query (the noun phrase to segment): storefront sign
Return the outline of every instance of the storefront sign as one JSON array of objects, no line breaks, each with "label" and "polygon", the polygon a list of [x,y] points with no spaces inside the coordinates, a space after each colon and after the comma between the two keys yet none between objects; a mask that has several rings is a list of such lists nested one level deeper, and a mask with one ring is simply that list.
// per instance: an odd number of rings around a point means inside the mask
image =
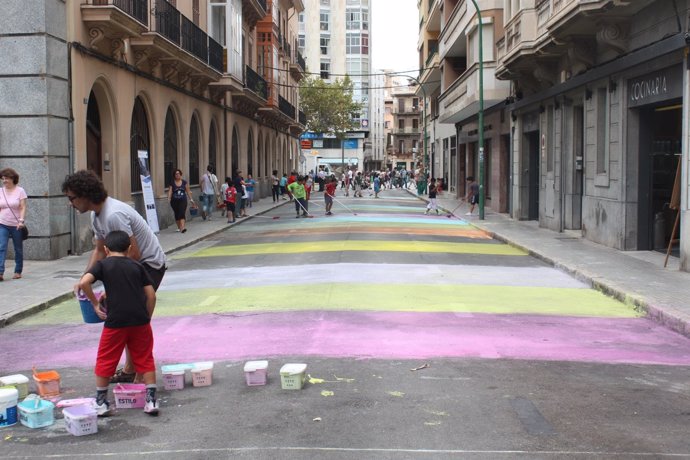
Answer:
[{"label": "storefront sign", "polygon": [[677,98],[682,98],[682,68],[679,66],[675,66],[629,80],[628,85],[628,106],[632,107],[650,104]]},{"label": "storefront sign", "polygon": [[302,141],[301,139],[301,148],[304,149],[311,149],[312,147],[312,141],[307,139],[303,139]]}]

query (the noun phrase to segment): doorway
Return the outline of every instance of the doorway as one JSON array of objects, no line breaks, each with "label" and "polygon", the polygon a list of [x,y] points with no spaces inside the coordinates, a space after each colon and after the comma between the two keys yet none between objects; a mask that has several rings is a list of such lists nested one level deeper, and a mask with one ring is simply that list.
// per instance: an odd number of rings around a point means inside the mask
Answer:
[{"label": "doorway", "polygon": [[86,131],[86,144],[87,156],[86,154],[87,169],[95,172],[100,177],[102,177],[102,141],[100,115],[95,93],[91,91],[88,102],[87,110]]},{"label": "doorway", "polygon": [[527,170],[528,192],[528,220],[539,220],[539,202],[540,180],[540,166],[539,143],[539,131],[533,131],[525,133],[526,144],[528,160]]},{"label": "doorway", "polygon": [[[676,175],[680,162],[682,141],[682,105],[677,104],[642,109],[640,116],[640,155],[639,174],[640,178],[639,201],[639,240],[638,249],[666,252],[670,242],[674,223],[678,212],[672,205],[673,192],[676,181]],[[673,241],[671,255],[679,256],[679,241]],[[676,232],[676,239],[682,234],[679,227]]]}]

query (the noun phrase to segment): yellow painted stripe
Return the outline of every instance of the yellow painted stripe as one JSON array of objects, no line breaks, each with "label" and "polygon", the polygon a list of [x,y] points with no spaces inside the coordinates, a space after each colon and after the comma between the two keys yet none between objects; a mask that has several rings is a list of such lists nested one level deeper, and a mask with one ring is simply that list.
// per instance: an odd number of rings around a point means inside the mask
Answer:
[{"label": "yellow painted stripe", "polygon": [[265,254],[294,254],[314,252],[367,251],[376,252],[410,252],[497,255],[510,256],[525,256],[526,252],[505,244],[459,243],[416,241],[383,241],[361,240],[337,240],[335,241],[299,242],[285,243],[274,243],[216,246],[191,253],[180,254],[173,258],[210,257],[233,256]]}]

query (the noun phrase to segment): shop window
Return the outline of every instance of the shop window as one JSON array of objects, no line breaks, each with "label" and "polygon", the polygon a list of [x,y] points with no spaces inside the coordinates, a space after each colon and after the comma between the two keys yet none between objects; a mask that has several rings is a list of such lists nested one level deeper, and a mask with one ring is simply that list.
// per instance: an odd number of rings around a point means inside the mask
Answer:
[{"label": "shop window", "polygon": [[598,88],[596,96],[596,103],[597,107],[596,114],[597,119],[596,130],[596,169],[597,175],[607,173],[609,147],[608,142],[609,125],[608,98],[608,92],[606,88]]}]

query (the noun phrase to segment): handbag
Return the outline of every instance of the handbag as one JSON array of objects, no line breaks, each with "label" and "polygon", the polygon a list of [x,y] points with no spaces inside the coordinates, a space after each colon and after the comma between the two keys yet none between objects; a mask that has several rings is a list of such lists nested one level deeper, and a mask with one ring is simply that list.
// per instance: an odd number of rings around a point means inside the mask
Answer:
[{"label": "handbag", "polygon": [[[25,223],[20,230],[22,238],[22,240],[27,240],[29,236],[29,232],[27,227]],[[4,188],[3,189],[3,195],[8,207],[19,224],[19,222],[20,221],[10,206],[5,193]]]}]

